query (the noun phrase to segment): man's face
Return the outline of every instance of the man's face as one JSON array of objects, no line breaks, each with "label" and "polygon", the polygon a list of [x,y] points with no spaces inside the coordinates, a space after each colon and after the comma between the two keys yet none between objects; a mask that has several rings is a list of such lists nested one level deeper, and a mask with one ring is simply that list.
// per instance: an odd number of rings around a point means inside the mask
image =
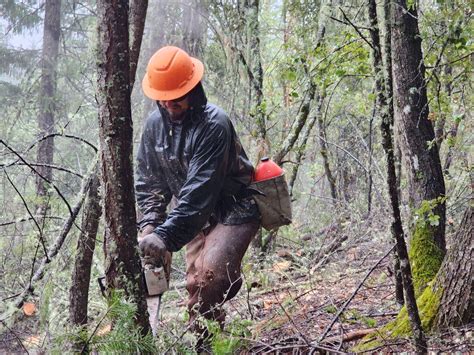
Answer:
[{"label": "man's face", "polygon": [[190,108],[188,95],[185,96],[174,100],[160,100],[159,102],[162,107],[166,110],[172,119],[181,119],[189,108]]}]

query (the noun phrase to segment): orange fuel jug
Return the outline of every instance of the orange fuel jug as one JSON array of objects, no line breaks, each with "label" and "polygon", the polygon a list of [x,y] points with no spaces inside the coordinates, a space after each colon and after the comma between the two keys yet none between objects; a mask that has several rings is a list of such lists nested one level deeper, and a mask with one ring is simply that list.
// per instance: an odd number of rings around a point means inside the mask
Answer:
[{"label": "orange fuel jug", "polygon": [[268,157],[263,157],[260,162],[257,166],[255,170],[254,177],[254,181],[257,182],[268,180],[282,175],[284,170],[280,167]]}]

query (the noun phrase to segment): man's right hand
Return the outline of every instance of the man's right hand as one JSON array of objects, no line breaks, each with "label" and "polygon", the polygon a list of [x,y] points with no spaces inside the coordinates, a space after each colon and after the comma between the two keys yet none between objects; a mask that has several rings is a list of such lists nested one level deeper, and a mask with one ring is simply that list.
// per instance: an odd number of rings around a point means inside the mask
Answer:
[{"label": "man's right hand", "polygon": [[152,232],[145,235],[139,242],[139,247],[144,259],[144,263],[154,265],[156,266],[162,264],[164,260],[167,251],[166,246],[162,238],[157,234]]}]

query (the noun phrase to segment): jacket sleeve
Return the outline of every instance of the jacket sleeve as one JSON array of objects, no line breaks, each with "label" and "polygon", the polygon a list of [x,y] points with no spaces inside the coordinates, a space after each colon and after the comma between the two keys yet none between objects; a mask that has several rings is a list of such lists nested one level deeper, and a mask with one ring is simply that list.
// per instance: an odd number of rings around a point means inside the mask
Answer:
[{"label": "jacket sleeve", "polygon": [[213,211],[221,192],[226,175],[229,162],[229,151],[232,139],[230,129],[222,123],[213,122],[206,126],[199,134],[196,139],[191,159],[189,163],[187,178],[179,193],[178,204],[170,213],[166,221],[154,231],[164,239],[168,250],[173,251],[179,250],[196,236],[208,220]]},{"label": "jacket sleeve", "polygon": [[138,208],[142,215],[138,223],[140,229],[149,224],[157,226],[163,223],[166,219],[166,209],[172,195],[167,184],[160,173],[160,165],[154,149],[155,143],[151,121],[152,120],[148,120],[144,128],[141,139],[137,155],[137,167],[135,181],[135,191]]}]

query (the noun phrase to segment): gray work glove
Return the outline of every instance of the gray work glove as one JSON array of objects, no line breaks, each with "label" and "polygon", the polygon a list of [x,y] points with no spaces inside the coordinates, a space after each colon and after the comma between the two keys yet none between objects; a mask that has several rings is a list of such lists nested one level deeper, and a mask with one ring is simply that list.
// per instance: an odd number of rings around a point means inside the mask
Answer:
[{"label": "gray work glove", "polygon": [[144,236],[139,243],[139,247],[144,260],[144,264],[154,265],[155,266],[160,266],[163,262],[167,250],[165,244],[162,238],[157,234],[155,233],[151,233]]}]

